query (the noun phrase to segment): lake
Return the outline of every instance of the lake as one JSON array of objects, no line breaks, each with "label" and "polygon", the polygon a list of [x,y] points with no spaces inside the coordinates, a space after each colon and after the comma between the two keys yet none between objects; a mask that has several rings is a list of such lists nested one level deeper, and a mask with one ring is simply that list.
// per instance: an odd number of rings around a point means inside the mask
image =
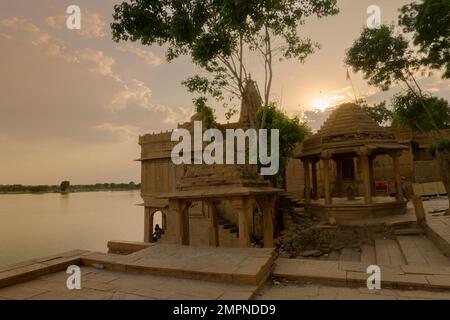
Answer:
[{"label": "lake", "polygon": [[67,195],[53,194],[22,194],[0,195],[0,266],[15,263],[34,258],[38,258],[75,249],[82,249],[105,252],[107,251],[107,241],[114,240],[143,241],[144,207],[137,205],[143,202],[138,191],[117,191],[113,192],[98,192],[72,193]]}]

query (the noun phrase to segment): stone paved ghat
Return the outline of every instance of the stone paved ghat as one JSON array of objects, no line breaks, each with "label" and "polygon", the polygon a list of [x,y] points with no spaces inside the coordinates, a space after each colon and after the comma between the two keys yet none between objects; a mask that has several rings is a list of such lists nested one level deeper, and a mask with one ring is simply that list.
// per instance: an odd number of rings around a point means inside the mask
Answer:
[{"label": "stone paved ghat", "polygon": [[[286,259],[282,258],[276,260],[273,276],[303,282],[312,281],[316,283],[350,286],[366,285],[368,275],[366,272],[368,265],[356,262],[334,261],[309,260],[301,259]],[[380,265],[382,286],[401,288],[414,288],[443,289],[450,290],[450,267],[436,267],[412,265],[386,266]]]},{"label": "stone paved ghat", "polygon": [[105,268],[118,271],[137,272],[155,275],[191,279],[233,283],[239,284],[260,285],[270,274],[273,259],[274,249],[206,247],[183,246],[158,244],[128,255],[93,253],[84,255],[81,260],[84,265],[102,264]]},{"label": "stone paved ghat", "polygon": [[[269,277],[273,263],[274,249],[230,248],[220,248],[128,243],[112,242],[109,247],[117,251],[125,250],[133,253],[126,255],[99,253],[77,250],[41,259],[35,259],[19,264],[0,268],[0,297],[8,299],[26,299],[30,298],[49,299],[119,299],[123,298],[166,299],[190,299],[251,299]],[[64,272],[69,265],[82,265],[82,293],[69,292],[65,286],[68,275]],[[184,293],[178,289],[177,284],[183,284],[185,288]],[[96,265],[102,265],[100,271],[92,267]],[[147,282],[147,286],[135,285]],[[158,284],[155,288],[154,283]]]},{"label": "stone paved ghat", "polygon": [[432,216],[427,218],[426,230],[428,235],[434,242],[440,250],[450,257],[450,216],[438,216],[434,217]]},{"label": "stone paved ghat", "polygon": [[68,266],[81,264],[81,257],[90,252],[83,250],[74,250],[72,251],[43,258],[31,260],[17,264],[8,266],[0,267],[0,288],[10,286],[19,283],[37,278],[37,277],[65,270]]},{"label": "stone paved ghat", "polygon": [[[291,283],[285,287],[297,293],[289,298],[298,299],[318,297],[313,292],[322,287],[327,293],[324,297],[331,297],[330,293],[337,290],[345,297],[357,297],[366,286],[368,262],[362,262],[274,258],[272,249],[239,248],[219,248],[121,242],[110,242],[110,250],[118,252],[132,252],[125,255],[111,253],[107,254],[78,250],[0,268],[0,299],[189,299],[212,299],[243,300],[256,298],[287,297],[279,292],[284,291],[267,280],[271,275],[277,279],[293,280],[300,284],[306,282],[315,284],[309,289]],[[414,292],[408,293],[411,298],[421,298],[424,294],[428,297],[449,298],[441,292],[450,292],[450,266],[423,265],[386,265],[380,264],[381,270],[382,289],[391,288],[400,290],[397,296],[402,298],[404,292],[414,288]],[[82,290],[67,291],[66,282],[68,275],[65,271],[69,265],[79,265],[82,269]],[[378,298],[387,298],[384,294]],[[390,291],[382,290],[383,294]],[[261,290],[265,285],[267,289]]]},{"label": "stone paved ghat", "polygon": [[199,280],[183,279],[131,273],[107,270],[100,270],[90,267],[82,266],[81,290],[67,290],[66,283],[68,275],[65,271],[61,271],[43,276],[12,286],[0,289],[0,299],[29,300],[153,300],[157,299],[182,300],[248,300],[254,298],[256,290],[255,286],[203,281]]}]

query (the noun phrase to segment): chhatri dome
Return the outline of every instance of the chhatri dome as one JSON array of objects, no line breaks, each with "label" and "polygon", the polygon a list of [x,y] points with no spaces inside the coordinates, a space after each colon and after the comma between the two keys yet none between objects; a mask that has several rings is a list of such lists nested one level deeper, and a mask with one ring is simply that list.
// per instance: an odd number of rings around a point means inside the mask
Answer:
[{"label": "chhatri dome", "polygon": [[[359,219],[406,213],[406,204],[401,193],[401,181],[399,160],[402,150],[408,148],[396,141],[394,135],[376,123],[359,105],[352,103],[346,103],[336,107],[317,133],[306,138],[295,157],[302,160],[304,168],[305,209],[311,213],[328,217],[333,217],[339,220]],[[376,197],[373,164],[376,156],[389,155],[392,159],[396,190],[396,198],[386,197],[382,198]],[[364,196],[361,200],[353,196],[360,193]],[[319,169],[321,181],[321,189],[319,189]],[[342,197],[345,193],[347,198]]]}]

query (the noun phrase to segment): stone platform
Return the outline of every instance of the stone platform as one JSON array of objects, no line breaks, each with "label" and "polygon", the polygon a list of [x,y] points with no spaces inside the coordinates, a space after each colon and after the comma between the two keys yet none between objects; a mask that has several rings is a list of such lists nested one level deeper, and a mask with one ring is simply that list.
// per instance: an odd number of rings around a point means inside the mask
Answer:
[{"label": "stone platform", "polygon": [[[368,265],[363,263],[343,261],[329,261],[298,259],[278,259],[273,274],[273,276],[301,282],[311,282],[331,285],[352,286],[362,286],[366,284],[368,276],[366,272]],[[450,290],[450,267],[441,266],[433,267],[421,265],[408,265],[379,265],[381,272],[381,279],[382,287],[409,289],[410,288],[420,288],[444,290]]]},{"label": "stone platform", "polygon": [[339,222],[344,222],[365,219],[374,219],[398,215],[404,215],[407,211],[407,203],[403,201],[396,201],[395,198],[387,197],[372,197],[372,204],[365,204],[363,198],[356,198],[350,201],[345,198],[332,198],[332,204],[328,205],[325,204],[324,199],[315,200],[305,204],[305,208],[306,212],[325,218],[333,217]]},{"label": "stone platform", "polygon": [[5,288],[0,289],[0,299],[27,300],[161,300],[246,300],[254,298],[256,290],[255,286],[224,283],[148,275],[107,270],[99,270],[93,267],[81,266],[81,290],[67,290],[66,281],[69,275],[64,271],[49,274]]},{"label": "stone platform", "polygon": [[[14,265],[0,268],[0,299],[85,299],[89,300],[112,299],[209,299],[244,300],[253,299],[270,275],[274,259],[274,249],[240,248],[222,248],[198,247],[156,244],[117,242],[111,242],[110,246],[119,251],[125,249],[132,253],[125,255],[100,253],[77,250],[41,259],[37,259]],[[69,291],[66,286],[66,281],[69,276],[65,271],[69,265],[77,265],[81,267],[82,289]]]},{"label": "stone platform", "polygon": [[274,249],[244,248],[206,247],[184,246],[160,244],[155,244],[147,248],[128,255],[96,253],[87,254],[82,257],[82,264],[87,265],[101,264],[107,269],[118,271],[136,272],[154,275],[191,279],[253,285],[258,286],[269,276],[273,262]]}]

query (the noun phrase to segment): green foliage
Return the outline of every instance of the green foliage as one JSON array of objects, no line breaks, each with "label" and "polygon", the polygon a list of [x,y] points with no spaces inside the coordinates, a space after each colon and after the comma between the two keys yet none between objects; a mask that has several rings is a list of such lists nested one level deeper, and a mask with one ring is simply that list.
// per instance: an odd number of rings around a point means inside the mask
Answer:
[{"label": "green foliage", "polygon": [[[266,121],[266,129],[278,129],[280,139],[279,144],[280,166],[279,175],[283,173],[288,163],[289,159],[293,157],[294,151],[297,144],[302,142],[304,139],[311,131],[306,122],[302,121],[299,117],[290,118],[286,113],[279,109],[275,104],[270,104],[267,110]],[[257,113],[256,117],[257,123],[261,122],[263,112],[261,108]]]},{"label": "green foliage", "polygon": [[358,101],[364,111],[374,120],[381,126],[390,124],[393,118],[393,112],[389,109],[387,108],[386,101],[384,101],[380,103],[372,105],[368,105],[363,99],[362,101]]},{"label": "green foliage", "polygon": [[[203,98],[210,96],[227,106],[230,101],[224,103],[225,95],[242,98],[245,80],[250,77],[250,70],[246,69],[244,64],[246,49],[254,53],[261,54],[268,64],[272,64],[272,54],[278,54],[285,59],[295,59],[302,61],[319,46],[310,39],[300,37],[299,27],[305,23],[307,18],[314,15],[320,18],[338,13],[335,0],[273,0],[267,1],[253,0],[131,0],[114,6],[113,22],[111,26],[114,41],[139,41],[144,45],[167,45],[166,57],[169,62],[183,55],[190,56],[194,64],[207,72],[208,76],[204,77],[197,75],[185,81],[184,84],[190,92],[197,93]],[[266,46],[276,37],[276,49]],[[265,89],[270,90],[270,84]]]},{"label": "green foliage", "polygon": [[444,68],[443,78],[450,78],[450,0],[424,0],[420,3],[413,3],[403,6],[400,11],[399,22],[403,27],[404,33],[413,33],[414,44],[419,47],[420,52],[424,55],[421,62],[430,67],[436,69]]},{"label": "green foliage", "polygon": [[194,100],[195,109],[197,113],[199,113],[202,117],[203,123],[206,129],[209,129],[214,127],[216,118],[214,112],[214,110],[210,107],[206,105],[206,99],[202,98],[197,98],[199,99]]},{"label": "green foliage", "polygon": [[359,38],[353,44],[351,48],[347,50],[345,62],[357,72],[362,72],[369,84],[377,87],[385,91],[389,89],[392,84],[400,80],[403,80],[408,77],[407,73],[411,70],[417,67],[417,62],[414,57],[412,52],[408,47],[408,41],[401,35],[395,35],[393,27],[383,25],[377,29],[364,28]]},{"label": "green foliage", "polygon": [[[435,128],[433,124],[427,116],[419,116],[424,113],[422,103],[418,97],[410,92],[397,94],[392,100],[393,112],[393,125],[395,126],[411,128],[414,131],[424,133],[432,131]],[[448,103],[445,99],[429,96],[425,96],[424,99],[427,106],[438,129],[445,129],[450,128],[450,109]]]},{"label": "green foliage", "polygon": [[440,152],[445,152],[449,153],[450,151],[450,139],[447,137],[439,136],[441,137],[436,137],[435,140],[434,144],[429,148],[428,152],[434,157],[436,157],[437,153]]},{"label": "green foliage", "polygon": [[60,188],[61,192],[64,192],[69,190],[70,186],[70,182],[68,181],[63,181],[62,183],[61,181]]}]

